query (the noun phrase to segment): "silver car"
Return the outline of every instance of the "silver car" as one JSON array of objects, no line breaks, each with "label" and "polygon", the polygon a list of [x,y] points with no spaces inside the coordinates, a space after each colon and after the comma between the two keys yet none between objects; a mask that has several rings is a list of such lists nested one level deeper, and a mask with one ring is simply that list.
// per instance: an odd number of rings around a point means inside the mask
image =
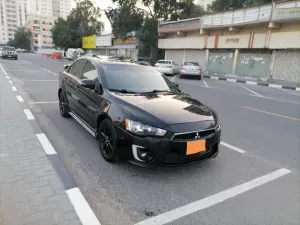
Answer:
[{"label": "silver car", "polygon": [[180,70],[180,78],[182,78],[184,76],[194,76],[198,78],[200,81],[202,78],[202,70],[200,66],[197,62],[185,62],[182,66]]}]

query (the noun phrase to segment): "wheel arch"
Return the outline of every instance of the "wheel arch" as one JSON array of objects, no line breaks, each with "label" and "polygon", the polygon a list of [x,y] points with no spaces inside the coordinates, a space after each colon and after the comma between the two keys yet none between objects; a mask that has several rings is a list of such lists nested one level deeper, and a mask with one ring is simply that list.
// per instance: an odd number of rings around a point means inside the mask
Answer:
[{"label": "wheel arch", "polygon": [[98,130],[101,122],[105,120],[106,119],[110,120],[111,122],[112,120],[108,114],[104,113],[103,113],[99,115],[98,116],[97,120],[96,133],[96,137],[98,140]]}]

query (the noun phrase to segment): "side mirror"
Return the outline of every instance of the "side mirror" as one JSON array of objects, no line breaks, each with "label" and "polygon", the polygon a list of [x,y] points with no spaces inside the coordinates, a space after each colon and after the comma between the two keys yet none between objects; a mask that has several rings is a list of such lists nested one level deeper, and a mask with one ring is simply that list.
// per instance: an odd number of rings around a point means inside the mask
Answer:
[{"label": "side mirror", "polygon": [[69,68],[70,66],[70,64],[66,64],[68,65],[64,65],[64,68],[65,70]]},{"label": "side mirror", "polygon": [[81,81],[81,86],[85,88],[88,88],[94,90],[95,88],[95,84],[93,80],[85,79]]}]

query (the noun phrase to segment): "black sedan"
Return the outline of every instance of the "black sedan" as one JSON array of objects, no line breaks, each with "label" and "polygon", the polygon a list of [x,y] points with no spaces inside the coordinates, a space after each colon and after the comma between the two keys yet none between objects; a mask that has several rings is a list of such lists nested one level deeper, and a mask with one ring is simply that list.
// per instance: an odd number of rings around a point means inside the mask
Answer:
[{"label": "black sedan", "polygon": [[72,117],[96,138],[98,139],[100,151],[105,160],[112,162],[124,157],[133,162],[146,165],[166,165],[171,166],[184,164],[216,157],[218,153],[218,147],[220,142],[221,130],[217,115],[213,110],[179,90],[178,86],[152,67],[147,67],[131,63],[104,61],[95,57],[82,57],[70,65],[65,66],[59,77],[59,88],[58,93],[60,113],[64,117]]}]

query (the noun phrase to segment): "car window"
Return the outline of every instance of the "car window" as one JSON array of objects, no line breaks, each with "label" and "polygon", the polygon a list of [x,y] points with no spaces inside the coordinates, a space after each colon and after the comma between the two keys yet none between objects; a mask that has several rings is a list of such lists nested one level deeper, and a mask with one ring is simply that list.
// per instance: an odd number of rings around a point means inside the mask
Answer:
[{"label": "car window", "polygon": [[171,61],[165,61],[161,60],[156,63],[163,64],[171,64]]},{"label": "car window", "polygon": [[98,76],[98,74],[96,68],[92,63],[93,62],[87,61],[86,65],[85,63],[85,69],[84,67],[82,79],[86,79],[95,80]]},{"label": "car window", "polygon": [[79,60],[75,62],[70,69],[69,72],[73,75],[79,78],[81,78],[81,76],[83,72],[84,67],[86,60]]},{"label": "car window", "polygon": [[122,64],[118,65],[114,64],[106,64],[102,65],[105,72],[104,81],[108,89],[122,90],[123,89],[140,93],[141,92],[150,92],[154,90],[161,90],[174,92],[178,89],[169,81],[167,81],[165,77],[159,72],[152,67],[147,66],[133,65],[128,65]]},{"label": "car window", "polygon": [[185,62],[184,65],[191,66],[199,66],[199,64],[194,62]]}]

